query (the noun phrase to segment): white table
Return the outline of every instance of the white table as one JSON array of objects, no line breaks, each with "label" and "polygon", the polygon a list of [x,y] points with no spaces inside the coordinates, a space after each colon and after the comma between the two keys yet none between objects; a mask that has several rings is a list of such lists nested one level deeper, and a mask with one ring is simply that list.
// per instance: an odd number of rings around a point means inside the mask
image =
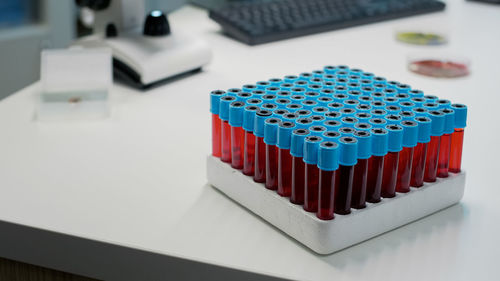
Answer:
[{"label": "white table", "polygon": [[[2,101],[0,107],[0,256],[107,280],[157,280],[161,277],[216,280],[218,275],[241,279],[265,278],[254,273],[300,280],[448,280],[490,279],[497,272],[500,230],[500,185],[497,175],[500,139],[498,109],[500,82],[500,7],[458,0],[451,2],[445,12],[330,32],[253,47],[249,47],[221,35],[219,26],[207,18],[205,11],[190,6],[175,12],[170,18],[173,32],[193,32],[213,45],[214,59],[204,72],[144,93],[117,85],[113,87],[112,118],[103,121],[44,123],[34,121],[35,94],[39,86],[35,84]],[[469,106],[469,125],[466,130],[463,164],[468,173],[466,191],[462,203],[406,226],[329,256],[316,255],[206,184],[205,157],[210,151],[209,90],[240,86],[244,83],[317,69],[327,64],[345,64],[359,67]],[[450,80],[433,79],[415,75],[406,70],[406,55],[419,51],[440,51],[461,54],[471,59],[472,74],[466,78]],[[416,47],[394,41],[394,29],[405,27],[445,26],[450,32],[450,44],[443,47]]]}]

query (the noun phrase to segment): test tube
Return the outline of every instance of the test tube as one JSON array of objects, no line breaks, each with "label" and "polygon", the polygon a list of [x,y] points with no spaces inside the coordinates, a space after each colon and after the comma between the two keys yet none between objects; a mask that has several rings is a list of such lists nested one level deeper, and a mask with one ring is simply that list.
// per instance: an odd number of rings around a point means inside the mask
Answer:
[{"label": "test tube", "polygon": [[440,111],[434,110],[429,111],[429,116],[432,120],[431,129],[431,140],[429,143],[427,152],[425,168],[424,177],[424,182],[435,182],[437,174],[437,168],[441,136],[444,130],[444,114]]},{"label": "test tube", "polygon": [[305,138],[309,135],[309,131],[306,129],[295,129],[292,133],[291,140],[291,144],[290,153],[292,156],[292,180],[290,201],[295,204],[301,205],[304,204],[305,180],[305,162],[303,161],[304,145]]},{"label": "test tube", "polygon": [[410,185],[413,187],[419,187],[423,186],[424,180],[424,175],[428,144],[431,140],[430,136],[431,132],[431,120],[429,117],[419,116],[414,119],[418,124],[418,135],[417,144],[414,150],[413,160],[412,165]]},{"label": "test tube", "polygon": [[[361,209],[366,207],[366,191],[368,176],[368,163],[371,156],[372,139],[369,131],[355,131],[354,136],[358,141],[358,159],[357,163],[354,167],[354,172],[352,194],[351,207],[357,209]],[[365,123],[359,123],[363,124],[369,125]]]},{"label": "test tube", "polygon": [[243,173],[248,176],[254,176],[255,161],[254,163],[255,157],[255,135],[253,134],[254,128],[255,117],[257,110],[258,112],[258,107],[254,105],[250,105],[245,107],[243,119],[243,128],[245,132],[244,142],[245,144],[244,154]]},{"label": "test tube", "polygon": [[[448,177],[449,163],[451,144],[451,137],[454,130],[455,114],[454,110],[448,108],[444,108],[440,110],[445,114],[444,128],[444,132],[441,138],[438,161],[437,177],[444,178]],[[447,105],[443,102],[450,102],[446,100],[438,100],[438,104]]]},{"label": "test tube", "polygon": [[230,104],[229,115],[229,124],[231,128],[231,166],[236,169],[243,169],[244,157],[244,151],[245,145],[244,140],[245,136],[243,128],[243,121],[244,103],[240,101],[235,101]]},{"label": "test tube", "polygon": [[277,118],[269,118],[265,120],[264,131],[265,154],[266,164],[266,176],[265,187],[271,190],[277,190],[278,184],[278,156],[277,137],[278,128],[281,123],[281,120]]},{"label": "test tube", "polygon": [[225,91],[219,90],[215,90],[210,93],[210,110],[212,117],[212,155],[216,157],[221,157],[221,120],[219,117],[220,102],[220,98],[225,94]]},{"label": "test tube", "polygon": [[254,161],[255,165],[254,170],[254,181],[260,183],[264,183],[266,180],[266,147],[264,141],[264,128],[265,120],[272,115],[271,111],[261,109],[257,111],[255,118],[254,125],[255,147],[254,152]]},{"label": "test tube", "polygon": [[454,104],[450,107],[455,111],[455,126],[454,124],[455,129],[452,135],[451,141],[450,158],[449,172],[456,173],[461,173],[461,168],[462,152],[464,133],[464,128],[466,127],[467,111],[467,107],[462,104]]},{"label": "test tube", "polygon": [[335,181],[334,208],[335,213],[344,215],[350,213],[352,194],[354,171],[354,166],[356,165],[358,156],[358,142],[356,138],[352,137],[341,137],[339,140],[339,167],[337,172]]},{"label": "test tube", "polygon": [[376,203],[380,202],[381,198],[381,190],[383,173],[384,163],[384,157],[387,153],[388,149],[388,133],[385,129],[381,128],[375,128],[370,131],[372,138],[372,155],[369,159],[368,164],[368,178],[366,192],[366,201],[372,203]]},{"label": "test tube", "polygon": [[386,130],[388,131],[388,152],[384,158],[384,166],[382,183],[381,196],[385,198],[390,198],[395,197],[395,193],[399,160],[399,155],[402,148],[403,133],[403,129],[400,125],[391,124],[386,126]]},{"label": "test tube", "polygon": [[232,159],[231,150],[232,152],[231,139],[231,127],[229,123],[229,108],[231,103],[237,99],[233,96],[223,96],[220,100],[219,116],[221,120],[221,160],[227,163],[231,163]]},{"label": "test tube", "polygon": [[278,132],[277,140],[278,154],[278,184],[277,193],[281,196],[286,197],[290,197],[291,193],[292,171],[292,155],[290,154],[291,140],[291,135],[292,131],[295,127],[295,123],[285,120],[279,125]]},{"label": "test tube", "polygon": [[397,177],[396,186],[396,192],[402,193],[406,193],[410,191],[410,185],[412,165],[413,161],[414,149],[417,144],[418,138],[418,123],[414,121],[405,120],[400,123],[403,128],[403,137],[402,144],[403,148],[400,153],[399,158]]},{"label": "test tube", "polygon": [[303,207],[305,211],[312,212],[317,212],[318,208],[318,200],[319,178],[319,170],[317,165],[318,155],[318,150],[319,144],[324,140],[319,136],[310,135],[306,137],[304,143],[304,153],[303,160],[305,163],[305,173],[304,180],[305,184],[304,199],[304,203]]},{"label": "test tube", "polygon": [[316,214],[319,219],[326,220],[330,220],[334,218],[334,198],[336,186],[336,171],[339,167],[338,160],[338,144],[330,141],[324,141],[319,146],[319,155],[318,159],[319,177],[318,210]]}]

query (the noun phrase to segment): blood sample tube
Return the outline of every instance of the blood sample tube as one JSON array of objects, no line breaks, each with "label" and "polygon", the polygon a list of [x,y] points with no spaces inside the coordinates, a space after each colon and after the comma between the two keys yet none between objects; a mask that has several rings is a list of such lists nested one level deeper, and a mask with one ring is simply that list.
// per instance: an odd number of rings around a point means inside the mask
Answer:
[{"label": "blood sample tube", "polygon": [[233,96],[223,96],[220,100],[219,116],[221,120],[221,160],[227,163],[231,163],[232,158],[231,153],[232,149],[231,142],[231,127],[229,123],[229,108],[231,103],[237,99]]},{"label": "blood sample tube", "polygon": [[265,90],[266,88],[270,86],[270,82],[266,81],[260,81],[256,83],[257,87],[257,89],[261,90]]},{"label": "blood sample tube", "polygon": [[288,75],[284,77],[284,81],[287,83],[293,83],[299,79],[299,77],[295,75]]},{"label": "blood sample tube", "polygon": [[220,102],[220,98],[225,94],[225,91],[219,90],[215,90],[210,93],[210,111],[212,115],[212,155],[216,157],[221,157],[221,121],[219,117]]},{"label": "blood sample tube", "polygon": [[429,116],[432,120],[431,129],[431,139],[429,143],[427,152],[424,176],[424,182],[436,182],[438,160],[441,137],[444,130],[444,115],[441,111],[433,110],[429,112]]},{"label": "blood sample tube", "polygon": [[334,218],[334,198],[336,186],[335,187],[336,171],[339,167],[338,160],[338,148],[339,146],[336,142],[326,141],[319,145],[318,167],[319,169],[319,183],[318,206],[318,210],[316,214],[319,219],[326,220],[330,220]]},{"label": "blood sample tube", "polygon": [[295,127],[295,123],[288,121],[284,121],[279,125],[278,132],[277,140],[278,154],[278,186],[277,193],[281,196],[286,197],[290,197],[291,193],[292,171],[292,155],[290,154],[291,140],[291,134]]},{"label": "blood sample tube", "polygon": [[289,112],[293,113],[303,108],[302,107],[300,104],[290,104],[286,106],[286,108]]},{"label": "blood sample tube", "polygon": [[313,100],[305,100],[301,102],[301,106],[302,105],[304,109],[311,110],[315,107],[317,106],[317,102]]},{"label": "blood sample tube", "polygon": [[[397,98],[393,96],[392,97],[387,95],[387,92],[386,94],[387,98],[384,98],[384,102],[387,104],[386,109],[389,106],[393,106],[398,104],[399,102],[398,98]],[[388,109],[385,110],[389,111]],[[389,90],[388,88],[387,90]]]},{"label": "blood sample tube", "polygon": [[255,165],[254,172],[254,181],[260,183],[264,183],[266,180],[266,164],[264,136],[264,124],[266,119],[272,115],[271,111],[262,109],[257,111],[255,118],[254,125],[255,145],[254,154],[255,158],[254,161]]},{"label": "blood sample tube", "polygon": [[462,149],[463,145],[464,129],[466,127],[467,111],[467,107],[462,104],[454,104],[450,107],[455,111],[455,126],[454,124],[455,129],[452,135],[451,141],[450,158],[449,172],[456,173],[460,173],[461,171]]},{"label": "blood sample tube", "polygon": [[418,124],[418,142],[414,150],[413,160],[412,165],[410,185],[413,187],[419,187],[423,186],[424,180],[424,175],[426,159],[428,147],[428,143],[430,142],[431,126],[431,119],[428,117],[421,116],[414,119]]},{"label": "blood sample tube", "polygon": [[305,180],[305,162],[303,161],[304,145],[305,138],[309,135],[309,131],[306,129],[296,129],[292,132],[291,139],[291,144],[290,153],[292,156],[292,177],[290,202],[300,205],[304,204]]},{"label": "blood sample tube", "polygon": [[318,155],[318,150],[319,144],[324,140],[319,136],[310,135],[306,137],[304,143],[304,149],[303,160],[305,163],[305,173],[304,178],[305,186],[304,195],[304,203],[303,207],[305,211],[312,212],[317,212],[318,208],[318,200],[319,178],[319,170],[317,165]]},{"label": "blood sample tube", "polygon": [[354,109],[361,103],[358,100],[350,99],[344,101],[345,108],[350,108]]},{"label": "blood sample tube", "polygon": [[398,166],[396,186],[396,192],[402,193],[406,193],[410,191],[410,185],[412,165],[413,161],[414,149],[417,144],[418,138],[418,123],[414,121],[405,120],[400,123],[403,128],[403,137],[402,144],[403,148],[400,153]]},{"label": "blood sample tube", "polygon": [[339,140],[339,167],[336,176],[335,182],[334,209],[335,213],[344,215],[350,213],[354,172],[354,167],[357,163],[358,145],[357,139],[353,137],[341,137]]},{"label": "blood sample tube", "polygon": [[244,103],[240,101],[236,101],[231,103],[229,111],[229,124],[231,128],[231,166],[236,169],[243,169],[244,155],[244,138],[243,121]]},{"label": "blood sample tube", "polygon": [[269,81],[271,86],[275,87],[279,87],[283,82],[283,80],[279,78],[272,78],[267,81]]},{"label": "blood sample tube", "polygon": [[245,132],[244,143],[244,154],[243,173],[248,176],[254,176],[255,161],[254,163],[255,157],[255,137],[253,133],[256,112],[258,111],[258,107],[254,105],[250,105],[245,108],[243,118],[243,128]]},{"label": "blood sample tube", "polygon": [[381,196],[385,198],[391,198],[396,196],[395,192],[397,176],[399,160],[399,154],[402,149],[403,129],[400,125],[391,124],[386,126],[386,130],[388,131],[388,152],[384,158],[384,166],[382,183]]},{"label": "blood sample tube", "polygon": [[[276,94],[280,89],[279,87],[275,86],[270,86],[265,89],[266,94],[269,95],[276,95]],[[271,83],[272,85],[272,82]]]},{"label": "blood sample tube", "polygon": [[[448,177],[449,164],[449,160],[451,144],[451,136],[454,131],[455,111],[449,108],[444,108],[440,110],[445,114],[444,130],[443,134],[441,138],[438,161],[437,177],[444,178]],[[438,100],[438,104],[443,101],[448,101],[446,100]]]},{"label": "blood sample tube", "polygon": [[277,118],[269,118],[265,120],[264,131],[265,154],[266,164],[266,178],[265,185],[267,189],[273,190],[277,190],[278,184],[278,156],[277,137],[277,133],[279,125],[281,124],[281,120]]},{"label": "blood sample tube", "polygon": [[352,194],[351,207],[357,209],[361,209],[366,207],[366,191],[368,176],[368,163],[371,156],[372,140],[371,135],[369,131],[359,131],[359,130],[354,133],[354,137],[358,140],[358,159],[357,163],[354,167],[354,172]]},{"label": "blood sample tube", "polygon": [[380,202],[381,198],[381,189],[383,173],[384,163],[384,157],[387,153],[388,149],[388,133],[386,129],[380,128],[375,128],[370,131],[372,138],[372,155],[369,159],[368,164],[368,178],[366,192],[366,201],[372,203],[376,203]]},{"label": "blood sample tube", "polygon": [[385,96],[382,92],[376,91],[372,93],[371,96],[373,98],[373,102],[369,104],[373,105],[371,106],[373,107],[374,102],[382,102],[385,97]]}]

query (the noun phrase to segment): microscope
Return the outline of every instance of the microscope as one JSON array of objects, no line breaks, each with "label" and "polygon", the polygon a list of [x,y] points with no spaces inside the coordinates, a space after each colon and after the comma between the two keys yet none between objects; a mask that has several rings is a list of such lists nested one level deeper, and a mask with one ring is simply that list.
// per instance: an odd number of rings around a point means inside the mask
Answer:
[{"label": "microscope", "polygon": [[145,0],[76,0],[76,4],[81,7],[87,7],[94,12],[93,34],[79,39],[73,45],[83,46],[87,48],[100,47],[107,47],[112,50],[113,60],[113,70],[115,79],[133,87],[144,90],[200,71],[204,65],[210,62],[212,55],[211,51],[207,44],[201,40],[171,31],[167,16],[158,9],[145,14]]}]

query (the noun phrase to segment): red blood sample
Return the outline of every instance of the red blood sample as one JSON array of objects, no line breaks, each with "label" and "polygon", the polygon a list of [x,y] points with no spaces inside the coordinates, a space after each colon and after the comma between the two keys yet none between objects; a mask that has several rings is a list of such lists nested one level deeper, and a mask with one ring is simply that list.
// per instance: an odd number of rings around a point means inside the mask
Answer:
[{"label": "red blood sample", "polygon": [[366,207],[366,192],[368,176],[368,165],[369,159],[358,159],[358,163],[355,165],[354,170],[353,186],[352,191],[351,207],[357,209],[361,209]]},{"label": "red blood sample", "polygon": [[278,184],[278,147],[274,145],[271,145],[265,144],[265,148],[266,168],[266,179],[265,184],[266,188],[273,190],[277,190]]},{"label": "red blood sample", "polygon": [[413,187],[419,187],[423,186],[424,178],[424,173],[427,153],[428,147],[428,143],[418,143],[416,147],[414,148],[414,152],[412,164],[411,176],[410,185]]},{"label": "red blood sample", "polygon": [[448,177],[449,159],[450,155],[451,139],[451,134],[445,134],[441,136],[441,138],[439,151],[438,164],[437,173],[437,177],[444,178]]},{"label": "red blood sample", "polygon": [[319,169],[319,193],[318,206],[317,217],[323,220],[330,220],[334,218],[334,199],[335,185],[336,171],[326,171]]},{"label": "red blood sample", "polygon": [[266,150],[265,146],[266,146],[264,142],[263,137],[259,137],[255,136],[255,149],[254,153],[255,159],[254,177],[254,181],[260,183],[264,183],[266,180]]},{"label": "red blood sample", "polygon": [[396,192],[402,193],[406,193],[410,191],[410,186],[411,174],[413,158],[414,151],[414,147],[403,147],[403,149],[399,155],[399,159],[397,177],[396,188]]},{"label": "red blood sample", "polygon": [[428,60],[424,60],[412,61],[408,66],[409,70],[422,75],[434,77],[452,78],[465,76],[469,74],[469,70],[466,64],[450,61],[442,60],[426,59]]},{"label": "red blood sample", "polygon": [[244,152],[244,157],[243,172],[245,175],[252,176],[254,175],[255,163],[254,164],[255,156],[254,154],[255,150],[255,137],[253,133],[248,131],[245,131],[244,144],[245,147]]},{"label": "red blood sample", "polygon": [[366,201],[372,203],[376,203],[380,202],[381,198],[381,192],[382,180],[384,164],[384,156],[373,156],[369,158],[368,169],[368,177],[366,195]]},{"label": "red blood sample", "polygon": [[439,136],[431,136],[431,141],[429,142],[426,159],[424,177],[424,181],[427,182],[435,182],[436,180],[437,170],[438,158],[439,154],[440,142],[441,137]]},{"label": "red blood sample", "polygon": [[464,130],[463,128],[457,128],[452,134],[451,138],[451,142],[449,172],[456,173],[460,173],[461,171],[462,150],[463,146]]},{"label": "red blood sample", "polygon": [[352,190],[354,171],[354,166],[339,165],[339,169],[337,170],[335,182],[335,193],[334,197],[335,201],[334,205],[335,213],[344,215],[350,213],[351,202],[352,194]]},{"label": "red blood sample", "polygon": [[277,193],[284,197],[290,197],[291,193],[292,171],[292,157],[289,149],[282,149],[278,148],[278,189]]},{"label": "red blood sample", "polygon": [[232,157],[231,166],[236,169],[242,169],[243,167],[243,163],[244,141],[244,131],[242,127],[231,127],[231,143],[232,147],[231,154]]},{"label": "red blood sample", "polygon": [[389,153],[385,156],[384,163],[383,177],[382,181],[381,196],[385,198],[390,198],[395,197],[395,192],[397,176],[398,168],[399,156],[399,152],[387,152]]},{"label": "red blood sample", "polygon": [[216,157],[221,157],[221,121],[218,114],[212,114],[212,155]]},{"label": "red blood sample", "polygon": [[305,179],[305,164],[302,157],[298,157],[292,156],[292,173],[291,194],[290,201],[295,204],[301,205],[304,204]]},{"label": "red blood sample", "polygon": [[304,177],[305,181],[304,204],[303,209],[309,212],[317,212],[318,208],[318,200],[319,178],[319,169],[316,164],[309,164],[305,163],[305,175]]},{"label": "red blood sample", "polygon": [[232,159],[231,150],[232,152],[231,141],[231,126],[230,126],[228,121],[226,120],[221,120],[222,129],[221,132],[221,159],[222,161],[227,163],[231,163]]}]

